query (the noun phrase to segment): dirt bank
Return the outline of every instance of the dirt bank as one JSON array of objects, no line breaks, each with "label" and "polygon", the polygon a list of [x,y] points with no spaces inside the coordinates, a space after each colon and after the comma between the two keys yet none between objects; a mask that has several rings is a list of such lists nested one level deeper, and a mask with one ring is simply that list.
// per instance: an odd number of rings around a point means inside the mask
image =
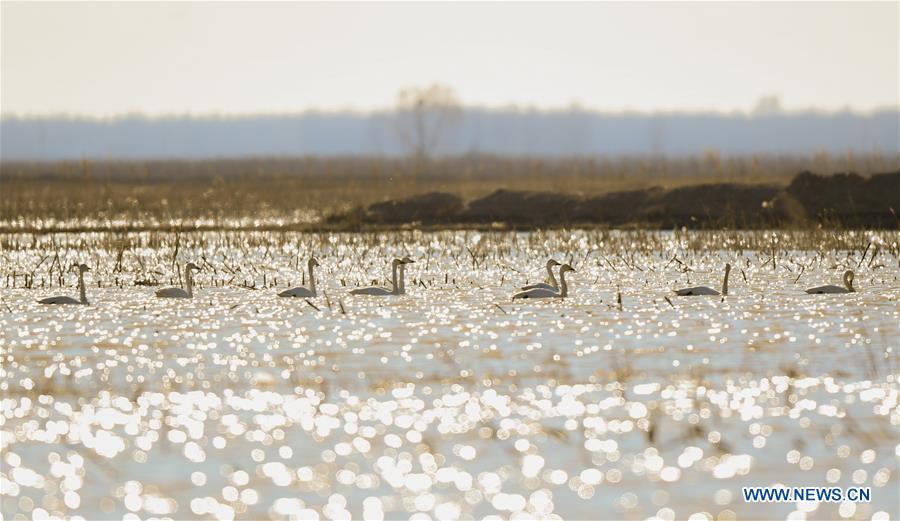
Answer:
[{"label": "dirt bank", "polygon": [[817,224],[866,228],[897,228],[900,223],[896,213],[900,208],[900,171],[864,177],[853,173],[822,176],[806,172],[797,174],[788,186],[729,184],[704,184],[671,189],[653,188],[585,196],[539,191],[498,190],[486,196],[466,202],[454,194],[434,192],[394,201],[382,202],[327,218],[331,224],[398,225],[417,223],[428,226],[496,223],[525,228],[544,226],[578,225],[639,226],[655,228],[690,227],[721,227],[744,228],[775,227]]}]

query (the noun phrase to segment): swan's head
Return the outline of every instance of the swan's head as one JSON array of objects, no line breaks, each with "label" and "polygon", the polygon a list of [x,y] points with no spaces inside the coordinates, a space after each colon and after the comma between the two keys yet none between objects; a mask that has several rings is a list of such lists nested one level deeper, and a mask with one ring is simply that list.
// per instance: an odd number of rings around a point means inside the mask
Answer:
[{"label": "swan's head", "polygon": [[728,273],[731,271],[732,267],[730,263],[726,263],[725,268],[726,273]]},{"label": "swan's head", "polygon": [[561,263],[552,258],[547,261],[546,266],[549,269],[556,266],[560,265]]},{"label": "swan's head", "polygon": [[85,264],[81,263],[82,264],[76,263],[70,267],[69,271],[76,271],[80,273],[91,271],[89,267]]},{"label": "swan's head", "polygon": [[392,266],[396,267],[397,266],[404,264],[404,262],[402,259],[396,258],[392,260]]},{"label": "swan's head", "polygon": [[560,269],[560,273],[569,272],[574,272],[576,271],[572,266],[568,264],[563,264]]},{"label": "swan's head", "polygon": [[312,257],[308,262],[308,267],[311,268],[315,267],[319,267],[320,265],[316,258]]},{"label": "swan's head", "polygon": [[403,264],[408,264],[415,263],[415,261],[411,258],[408,256],[407,256],[402,259],[401,260]]},{"label": "swan's head", "polygon": [[186,271],[196,270],[200,272],[201,268],[193,263],[194,262],[190,262],[185,266]]}]

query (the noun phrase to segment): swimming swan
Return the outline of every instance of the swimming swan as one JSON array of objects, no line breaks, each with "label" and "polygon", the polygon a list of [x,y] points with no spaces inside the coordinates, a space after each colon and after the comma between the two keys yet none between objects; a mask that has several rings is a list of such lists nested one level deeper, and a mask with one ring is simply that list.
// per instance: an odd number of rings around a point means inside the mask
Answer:
[{"label": "swimming swan", "polygon": [[513,295],[513,299],[559,298],[564,298],[568,296],[568,287],[565,277],[565,273],[570,271],[575,272],[574,268],[567,264],[565,264],[560,267],[560,290],[556,290],[544,288],[536,288],[519,292]]},{"label": "swimming swan", "polygon": [[561,264],[554,259],[549,259],[546,264],[546,269],[548,276],[549,284],[544,282],[527,285],[519,288],[524,291],[534,289],[547,289],[555,291],[558,291],[559,286],[552,270],[553,267]]},{"label": "swimming swan", "polygon": [[[681,296],[715,295],[720,295],[719,292],[711,288],[704,286],[699,286],[695,287],[692,287],[675,290],[676,295]],[[725,266],[725,273],[723,281],[721,295],[728,295],[728,280],[731,269],[731,265],[727,263]]]},{"label": "swimming swan", "polygon": [[399,259],[395,258],[391,263],[392,269],[392,289],[378,286],[374,286],[352,289],[349,294],[356,295],[364,295],[381,296],[400,295],[402,286],[398,282],[398,276],[397,272],[399,267],[407,263],[404,259]]},{"label": "swimming swan", "polygon": [[314,267],[318,267],[319,265],[318,261],[314,258],[310,258],[308,262],[308,268],[310,287],[308,288],[300,286],[283,291],[277,294],[280,297],[316,297],[316,283],[314,275]]},{"label": "swimming swan", "polygon": [[192,270],[200,271],[200,268],[191,262],[188,262],[185,267],[185,289],[173,287],[160,289],[155,292],[156,297],[163,298],[193,298],[192,288],[193,290],[193,283]]},{"label": "swimming swan", "polygon": [[854,279],[854,272],[851,270],[846,270],[843,275],[843,282],[845,287],[842,287],[834,285],[825,285],[804,290],[809,294],[842,294],[856,291],[852,284]]},{"label": "swimming swan", "polygon": [[87,305],[89,304],[86,297],[86,289],[84,281],[84,273],[91,270],[86,264],[73,264],[69,271],[77,269],[78,271],[78,286],[80,298],[77,300],[68,296],[57,296],[45,298],[37,301],[42,304],[74,304]]}]

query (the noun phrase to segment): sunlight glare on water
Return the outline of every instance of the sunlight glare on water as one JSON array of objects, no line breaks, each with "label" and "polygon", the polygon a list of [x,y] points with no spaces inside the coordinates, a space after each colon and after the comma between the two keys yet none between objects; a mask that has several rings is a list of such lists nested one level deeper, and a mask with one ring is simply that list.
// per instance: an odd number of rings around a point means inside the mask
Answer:
[{"label": "sunlight glare on water", "polygon": [[[322,234],[255,232],[9,235],[2,237],[5,282],[0,317],[0,385],[2,392],[0,487],[3,519],[72,518],[364,519],[561,518],[741,519],[746,518],[898,518],[898,359],[900,270],[897,232],[844,232],[829,245],[798,232],[686,232],[670,233],[561,231]],[[741,486],[872,486],[872,503],[745,504]],[[567,300],[511,301],[518,286],[543,280],[545,260],[550,257],[574,266]],[[389,283],[389,261],[409,254],[417,262],[408,266],[405,297],[350,296],[352,287]],[[35,300],[55,294],[77,295],[75,276],[64,271],[73,262],[86,262],[89,306],[41,306]],[[179,285],[178,265],[198,263],[194,300],[155,299],[156,285]],[[310,254],[319,259],[317,298],[281,299],[276,292],[308,281],[303,273]],[[692,284],[720,288],[725,262],[733,264],[728,297],[675,297],[671,290]],[[856,270],[856,294],[806,295],[804,287],[838,283],[844,269]]]}]

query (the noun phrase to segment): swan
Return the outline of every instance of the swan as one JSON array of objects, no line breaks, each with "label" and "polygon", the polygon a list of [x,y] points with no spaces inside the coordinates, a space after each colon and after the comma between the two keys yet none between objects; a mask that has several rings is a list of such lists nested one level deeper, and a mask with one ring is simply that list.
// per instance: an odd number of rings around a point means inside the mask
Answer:
[{"label": "swan", "polygon": [[391,263],[392,271],[392,289],[378,286],[374,286],[352,289],[349,294],[356,295],[368,295],[377,296],[400,295],[402,286],[398,282],[398,276],[397,272],[399,268],[408,262],[403,259],[399,259],[395,258]]},{"label": "swan", "polygon": [[310,287],[308,288],[300,286],[283,291],[277,294],[280,297],[316,297],[316,283],[314,275],[314,268],[319,266],[318,261],[314,258],[310,258],[308,262],[308,268]]},{"label": "swan", "polygon": [[41,304],[74,304],[87,305],[89,304],[86,297],[86,289],[84,281],[84,273],[91,270],[86,264],[73,264],[69,271],[77,269],[78,271],[78,279],[79,299],[77,300],[68,296],[55,296],[42,299],[38,301]]},{"label": "swan", "polygon": [[399,265],[399,288],[398,293],[401,295],[405,295],[405,264],[410,264],[416,262],[408,256],[407,256],[401,259],[403,263]]},{"label": "swan", "polygon": [[553,267],[561,264],[552,258],[546,262],[546,269],[548,276],[549,284],[544,282],[527,285],[520,288],[521,290],[525,291],[533,289],[547,289],[549,290],[558,291],[559,286],[552,270]]},{"label": "swan", "polygon": [[155,292],[156,297],[165,298],[193,298],[193,283],[192,270],[200,271],[200,268],[191,262],[186,264],[184,271],[185,275],[185,289],[173,287],[160,289]]},{"label": "swan", "polygon": [[[695,287],[692,287],[674,290],[675,294],[679,296],[717,295],[721,294],[719,292],[711,288],[704,286],[699,286]],[[725,272],[722,287],[721,295],[729,295],[728,294],[728,280],[731,269],[731,264],[726,263],[725,268]]]},{"label": "swan", "polygon": [[576,270],[569,265],[565,264],[560,267],[560,286],[559,290],[543,288],[536,288],[516,293],[512,299],[558,298],[564,298],[568,296],[568,287],[565,277],[565,273],[570,271],[573,272]]},{"label": "swan", "polygon": [[853,292],[857,292],[853,286],[854,274],[853,270],[846,270],[843,275],[843,282],[845,287],[842,287],[834,285],[825,285],[811,288],[804,290],[809,294],[841,294]]}]

